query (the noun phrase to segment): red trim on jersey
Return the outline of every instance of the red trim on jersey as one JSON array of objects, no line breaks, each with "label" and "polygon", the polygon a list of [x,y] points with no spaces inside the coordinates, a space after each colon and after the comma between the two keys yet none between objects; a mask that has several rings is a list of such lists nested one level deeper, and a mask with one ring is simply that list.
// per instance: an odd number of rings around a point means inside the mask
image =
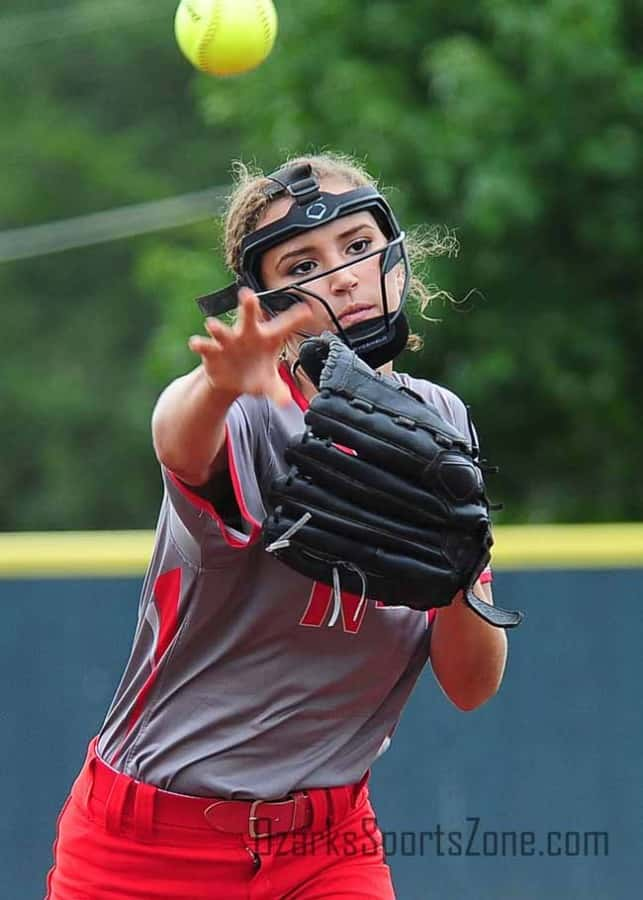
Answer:
[{"label": "red trim on jersey", "polygon": [[178,629],[178,610],[180,601],[182,572],[180,568],[176,568],[158,576],[154,586],[153,593],[159,617],[159,633],[153,662],[157,665],[173,639]]},{"label": "red trim on jersey", "polygon": [[[309,407],[309,403],[296,383],[289,368],[286,363],[282,362],[279,368],[280,375],[289,388],[294,401],[302,411],[306,412]],[[334,442],[333,446],[345,453],[349,455],[357,456],[357,452],[350,448]]]},{"label": "red trim on jersey", "polygon": [[293,377],[289,367],[284,361],[279,366],[279,373],[283,381],[285,382],[289,389],[293,400],[304,413],[308,408],[309,404]]},{"label": "red trim on jersey", "polygon": [[253,517],[248,509],[243,493],[238,471],[234,457],[234,450],[228,425],[226,424],[225,429],[227,450],[228,468],[238,506],[244,518],[252,527],[252,531],[247,542],[253,542],[260,535],[262,524]]},{"label": "red trim on jersey", "polygon": [[[150,693],[158,677],[161,659],[172,642],[178,630],[179,620],[179,607],[181,592],[182,571],[180,567],[164,572],[156,578],[153,589],[153,596],[158,616],[158,633],[154,650],[152,668],[136,698],[126,727],[125,738],[129,734],[141,717],[145,708]],[[115,764],[121,753],[124,745],[123,739],[111,762]]]},{"label": "red trim on jersey", "polygon": [[158,576],[154,585],[153,593],[159,621],[159,631],[154,652],[154,660],[152,670],[135,700],[126,733],[130,732],[142,714],[148,697],[158,674],[160,660],[172,641],[178,629],[178,609],[180,598],[182,573],[180,568],[176,568]]},{"label": "red trim on jersey", "polygon": [[[252,526],[250,535],[242,539],[232,534],[228,527],[211,502],[190,490],[173,472],[169,472],[173,482],[181,492],[192,504],[215,520],[223,538],[230,547],[238,549],[247,547],[258,539],[261,533],[262,523],[253,517],[248,508],[244,495],[240,477],[234,456],[234,447],[229,427],[226,422],[225,427],[225,442],[228,465],[228,470],[236,500],[243,518]],[[280,375],[289,388],[294,401],[305,411],[308,407],[308,403],[294,381],[286,364],[282,363],[279,368]]]},{"label": "red trim on jersey", "polygon": [[479,580],[481,584],[489,583],[493,582],[493,573],[490,567],[491,566],[487,566],[480,575]]},{"label": "red trim on jersey", "polygon": [[[232,533],[211,502],[194,492],[174,473],[168,469],[168,473],[172,481],[185,498],[194,506],[208,515],[215,520],[221,534],[228,546],[236,549],[245,548],[257,538],[260,529],[256,527],[256,523],[244,515],[253,527],[250,536],[241,538]],[[239,503],[236,486],[233,479],[233,489],[242,514],[244,514],[245,502]]]}]

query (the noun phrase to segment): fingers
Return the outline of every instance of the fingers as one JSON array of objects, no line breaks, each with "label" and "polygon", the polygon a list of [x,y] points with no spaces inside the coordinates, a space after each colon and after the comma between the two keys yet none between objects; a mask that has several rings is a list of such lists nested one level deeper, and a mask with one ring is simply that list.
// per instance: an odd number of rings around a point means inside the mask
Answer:
[{"label": "fingers", "polygon": [[209,338],[198,335],[192,335],[188,341],[188,347],[195,353],[201,355],[207,355],[212,353],[212,351],[220,352],[222,348],[221,344],[213,338]]},{"label": "fingers", "polygon": [[224,338],[231,330],[230,328],[216,318],[214,317],[208,317],[205,321],[204,326],[205,328],[213,338],[218,339]]},{"label": "fingers", "polygon": [[242,333],[252,332],[271,339],[271,341],[285,339],[295,332],[304,328],[312,322],[313,314],[309,307],[304,303],[296,303],[289,309],[268,320],[261,307],[259,297],[247,287],[239,290],[239,326]]},{"label": "fingers", "polygon": [[273,318],[268,318],[267,314],[262,310],[258,296],[247,287],[239,290],[239,301],[237,321],[231,328],[214,317],[206,318],[205,327],[208,336],[192,335],[187,342],[191,351],[201,356],[203,365],[210,374],[216,371],[216,379],[240,384],[244,393],[265,395],[278,406],[285,406],[291,402],[290,391],[279,375],[277,365],[277,352],[297,332],[306,331],[314,319],[313,312],[305,302],[298,303]]},{"label": "fingers", "polygon": [[265,323],[262,329],[265,335],[275,339],[284,340],[295,332],[305,329],[308,325],[312,324],[313,318],[313,311],[303,302],[294,305],[287,310],[279,314],[274,318]]},{"label": "fingers", "polygon": [[258,329],[259,324],[263,318],[259,300],[255,293],[248,288],[244,287],[239,289],[238,298],[239,296],[238,314],[238,325],[240,333],[251,334],[255,333]]},{"label": "fingers", "polygon": [[228,346],[236,335],[255,340],[264,337],[269,339],[271,343],[284,340],[296,331],[300,331],[312,323],[313,313],[306,303],[297,303],[287,310],[268,320],[262,308],[258,296],[250,288],[241,287],[238,294],[239,300],[237,315],[237,324],[231,329],[215,318],[208,318],[205,324],[206,330],[224,347]]}]

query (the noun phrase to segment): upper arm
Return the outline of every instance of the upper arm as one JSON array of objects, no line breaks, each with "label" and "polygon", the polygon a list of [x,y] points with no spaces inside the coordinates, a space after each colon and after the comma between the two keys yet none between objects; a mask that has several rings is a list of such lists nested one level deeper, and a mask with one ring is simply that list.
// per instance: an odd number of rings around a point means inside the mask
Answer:
[{"label": "upper arm", "polygon": [[[228,478],[228,460],[227,435],[225,435],[221,446],[207,469],[201,472],[191,471],[173,466],[168,466],[184,483],[199,492],[201,488],[207,488],[210,483],[219,479],[223,480]],[[167,465],[164,460],[158,459],[162,464]]]},{"label": "upper arm", "polygon": [[[243,397],[231,406],[226,416],[224,444],[216,458],[216,465],[211,465],[202,473],[187,471],[183,468],[162,466],[169,499],[188,531],[195,536],[212,532],[212,524],[220,537],[231,546],[246,546],[258,536],[265,513],[262,497],[262,487],[265,477],[261,447],[266,442],[266,420],[265,405],[252,398]],[[207,546],[214,546],[210,535]]]}]

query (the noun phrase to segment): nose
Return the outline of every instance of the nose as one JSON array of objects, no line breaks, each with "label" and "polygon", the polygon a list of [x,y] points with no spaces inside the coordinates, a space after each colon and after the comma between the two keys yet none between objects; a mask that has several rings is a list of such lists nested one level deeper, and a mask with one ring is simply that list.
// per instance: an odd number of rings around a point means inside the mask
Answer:
[{"label": "nose", "polygon": [[358,286],[359,282],[358,278],[350,266],[348,266],[337,271],[329,277],[329,287],[333,295],[340,295],[352,291]]}]

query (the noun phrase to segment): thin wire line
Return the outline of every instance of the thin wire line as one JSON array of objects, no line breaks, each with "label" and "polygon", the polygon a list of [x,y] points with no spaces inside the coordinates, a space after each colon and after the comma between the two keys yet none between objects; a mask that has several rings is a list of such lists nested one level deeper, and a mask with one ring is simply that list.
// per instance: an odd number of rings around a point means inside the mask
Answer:
[{"label": "thin wire line", "polygon": [[156,201],[127,206],[44,224],[0,231],[0,262],[7,262],[50,254],[191,224],[213,218],[221,214],[224,199],[229,191],[228,187],[219,186]]},{"label": "thin wire line", "polygon": [[37,12],[3,16],[0,20],[0,51],[5,52],[31,45],[80,35],[103,30],[125,24],[130,25],[154,21],[164,17],[170,22],[173,14],[174,1],[167,0],[167,11],[159,10],[157,2],[146,7],[121,0],[112,0],[110,4],[93,2],[89,2]]}]

